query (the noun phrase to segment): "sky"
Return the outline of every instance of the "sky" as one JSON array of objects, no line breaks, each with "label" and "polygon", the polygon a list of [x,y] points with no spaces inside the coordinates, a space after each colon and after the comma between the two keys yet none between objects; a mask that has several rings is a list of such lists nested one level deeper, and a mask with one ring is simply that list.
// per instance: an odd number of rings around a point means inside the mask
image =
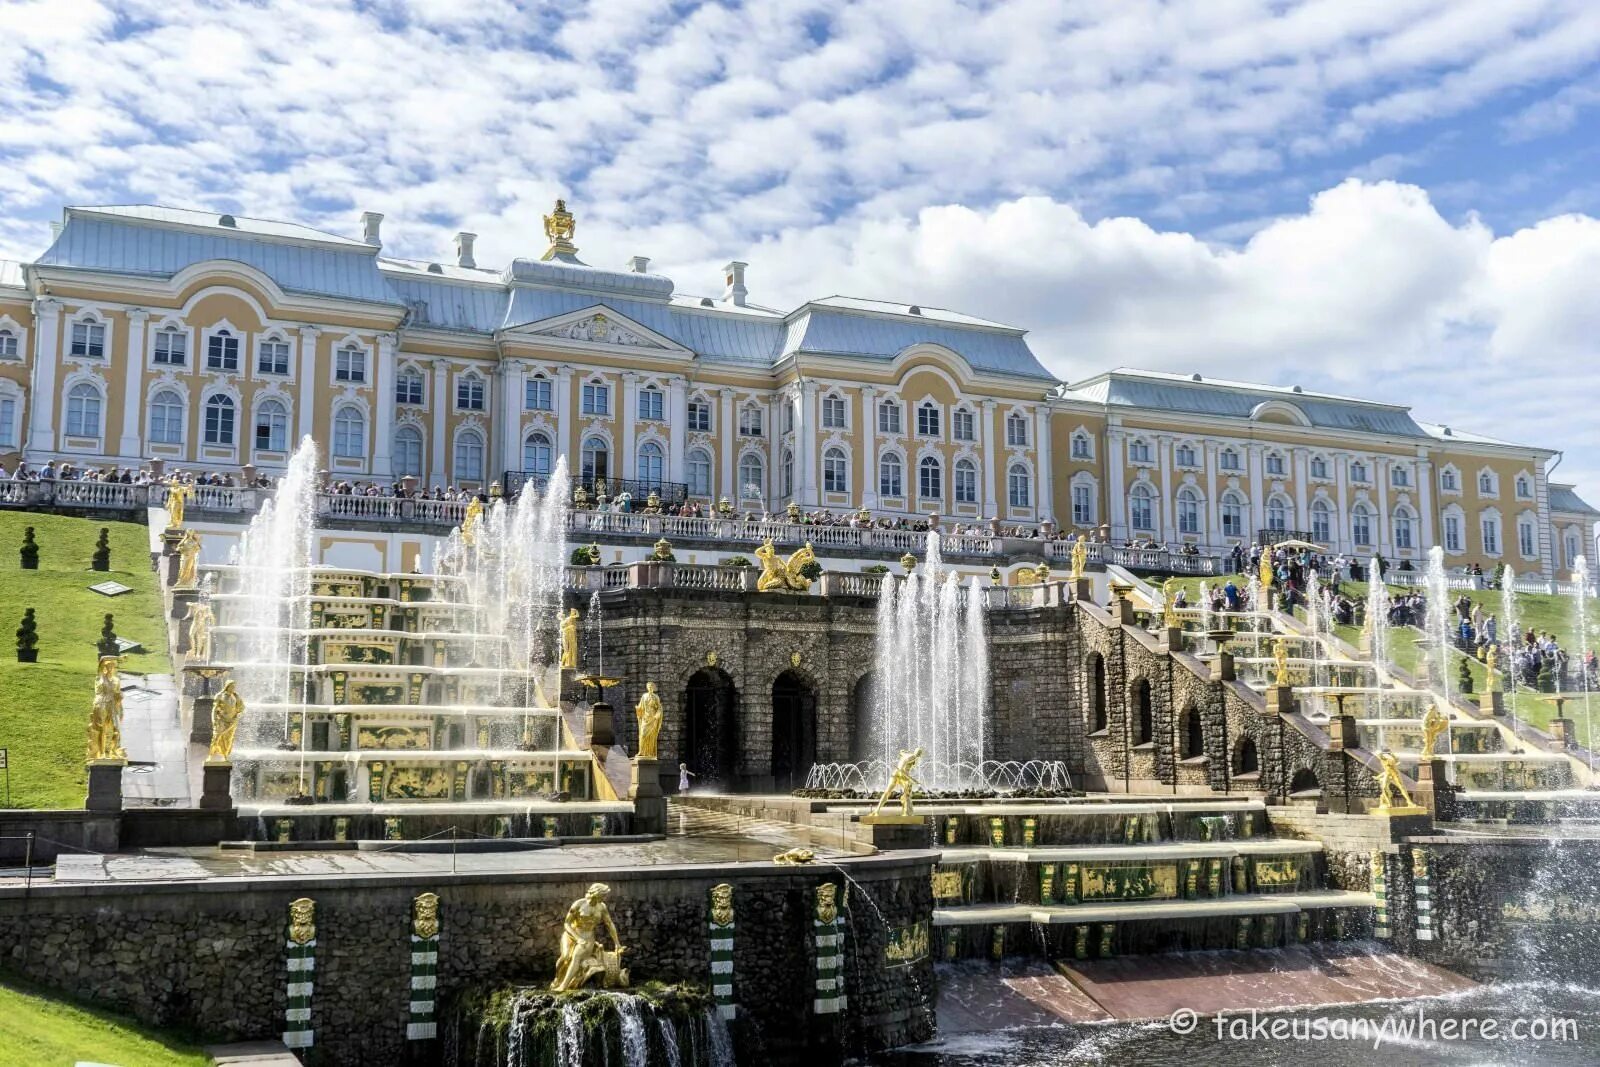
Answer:
[{"label": "sky", "polygon": [[48,246],[48,225],[67,204],[156,203],[291,220],[358,237],[361,211],[382,211],[385,254],[445,260],[457,229],[477,232],[480,266],[543,252],[541,216],[560,195],[577,216],[580,256],[602,266],[645,254],[685,292],[720,296],[720,265],[745,259],[752,302],[783,308],[834,292],[941,306],[1023,327],[1044,364],[1069,381],[1122,365],[1324,389],[1413,406],[1418,418],[1564,452],[1554,474],[1600,505],[1600,364],[1600,2],[1593,0],[882,0],[878,2],[630,0],[529,4],[495,0],[158,0],[0,0],[0,257],[27,260]]}]

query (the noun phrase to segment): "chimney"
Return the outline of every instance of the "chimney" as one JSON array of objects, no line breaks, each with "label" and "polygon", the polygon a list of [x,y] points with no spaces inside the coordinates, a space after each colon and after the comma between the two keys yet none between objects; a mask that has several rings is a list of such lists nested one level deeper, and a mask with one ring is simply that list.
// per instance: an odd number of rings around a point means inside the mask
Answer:
[{"label": "chimney", "polygon": [[738,306],[746,305],[747,289],[745,283],[745,270],[748,264],[740,261],[732,261],[724,267],[726,287],[723,300]]},{"label": "chimney", "polygon": [[384,216],[380,213],[367,211],[362,213],[361,218],[364,242],[374,246],[381,247],[380,226]]},{"label": "chimney", "polygon": [[462,231],[455,236],[455,243],[458,266],[465,268],[475,268],[474,245],[476,234],[470,232]]},{"label": "chimney", "polygon": [[649,257],[637,255],[630,257],[628,265],[632,272],[643,274],[648,273]]}]

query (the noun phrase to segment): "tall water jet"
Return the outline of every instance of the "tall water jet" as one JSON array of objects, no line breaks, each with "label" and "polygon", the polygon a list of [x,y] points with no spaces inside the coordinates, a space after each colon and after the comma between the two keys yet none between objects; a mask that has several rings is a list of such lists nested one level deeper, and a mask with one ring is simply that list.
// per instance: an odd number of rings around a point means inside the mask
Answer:
[{"label": "tall water jet", "polygon": [[981,782],[980,769],[986,753],[985,725],[989,676],[983,593],[975,577],[963,589],[958,575],[943,568],[938,533],[929,532],[923,570],[899,580],[887,575],[880,586],[872,695],[868,726],[869,750],[890,767],[903,749],[924,748],[920,779],[929,788],[950,789],[974,786]]},{"label": "tall water jet", "polygon": [[1440,697],[1445,706],[1446,724],[1445,737],[1446,751],[1451,751],[1452,737],[1450,723],[1453,718],[1448,709],[1451,701],[1449,670],[1451,645],[1449,591],[1445,570],[1443,546],[1435,545],[1430,549],[1426,574],[1427,601],[1426,616],[1431,687]]},{"label": "tall water jet", "polygon": [[1501,616],[1497,623],[1496,642],[1504,652],[1505,658],[1504,670],[1507,687],[1506,696],[1511,706],[1513,736],[1518,736],[1519,722],[1517,699],[1519,680],[1516,664],[1516,652],[1520,639],[1520,628],[1515,591],[1516,575],[1508,564],[1501,573]]},{"label": "tall water jet", "polygon": [[1573,579],[1576,587],[1574,597],[1574,620],[1578,649],[1578,674],[1582,688],[1585,722],[1585,747],[1588,753],[1588,764],[1592,775],[1594,768],[1594,737],[1592,729],[1592,714],[1590,686],[1588,681],[1587,664],[1589,648],[1588,621],[1589,575],[1586,557],[1580,556],[1574,560],[1572,571]]},{"label": "tall water jet", "polygon": [[1391,684],[1389,668],[1389,641],[1390,629],[1388,613],[1389,609],[1387,587],[1383,581],[1377,557],[1373,557],[1368,568],[1369,580],[1366,607],[1366,615],[1369,645],[1368,650],[1374,670],[1374,684],[1380,691],[1373,699],[1375,716],[1380,720],[1379,745],[1384,745],[1385,731],[1380,721],[1387,718],[1387,699],[1381,691]]}]

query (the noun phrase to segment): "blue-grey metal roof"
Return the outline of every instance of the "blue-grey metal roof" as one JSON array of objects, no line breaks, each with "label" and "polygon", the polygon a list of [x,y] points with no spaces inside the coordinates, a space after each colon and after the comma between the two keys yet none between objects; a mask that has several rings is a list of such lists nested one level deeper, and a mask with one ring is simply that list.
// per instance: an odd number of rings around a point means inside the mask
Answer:
[{"label": "blue-grey metal roof", "polygon": [[637,298],[667,300],[672,296],[674,288],[672,280],[666,276],[641,272],[608,270],[586,265],[570,254],[563,254],[548,260],[515,259],[507,273],[508,280],[534,285],[585,289]]},{"label": "blue-grey metal roof", "polygon": [[37,265],[79,268],[117,273],[169,277],[194,264],[214,260],[236,261],[258,269],[286,291],[389,304],[400,303],[379,272],[373,247],[350,243],[348,248],[319,247],[293,241],[231,234],[220,228],[208,233],[116,218],[69,214],[65,225],[54,243],[36,260]]},{"label": "blue-grey metal roof", "polygon": [[1600,519],[1600,511],[1590,505],[1578,496],[1574,486],[1567,485],[1551,484],[1549,488],[1549,505],[1551,511],[1567,514],[1581,514]]},{"label": "blue-grey metal roof", "polygon": [[412,309],[412,323],[416,325],[489,334],[500,328],[506,317],[509,295],[505,289],[491,286],[454,283],[434,279],[425,275],[396,275],[388,272],[385,276],[401,302]]},{"label": "blue-grey metal roof", "polygon": [[987,328],[964,328],[936,321],[923,322],[907,317],[896,317],[809,306],[790,319],[780,354],[810,353],[884,359],[891,359],[907,348],[918,343],[935,343],[958,353],[976,370],[1056,382],[1055,378],[1039,363],[1019,331]]},{"label": "blue-grey metal roof", "polygon": [[1300,410],[1314,427],[1409,437],[1429,436],[1405,409],[1266,387],[1252,387],[1236,383],[1219,384],[1187,383],[1164,376],[1115,373],[1077,388],[1075,394],[1106,405],[1250,419],[1257,406],[1268,401],[1288,404]]}]

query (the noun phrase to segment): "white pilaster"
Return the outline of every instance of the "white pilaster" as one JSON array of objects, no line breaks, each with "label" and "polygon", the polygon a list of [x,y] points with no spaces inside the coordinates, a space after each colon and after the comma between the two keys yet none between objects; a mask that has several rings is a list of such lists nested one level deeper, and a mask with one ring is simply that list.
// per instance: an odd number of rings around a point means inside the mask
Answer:
[{"label": "white pilaster", "polygon": [[1173,495],[1172,476],[1173,472],[1172,437],[1168,435],[1156,435],[1156,458],[1160,480],[1161,508],[1161,536],[1163,541],[1170,543],[1176,541],[1176,525],[1175,521],[1176,501]]},{"label": "white pilaster", "polygon": [[1310,531],[1308,487],[1309,449],[1297,447],[1292,450],[1292,472],[1295,481],[1296,529],[1303,531]]},{"label": "white pilaster", "polygon": [[120,457],[138,461],[142,452],[142,432],[141,419],[146,330],[149,314],[144,308],[132,308],[127,311],[128,331],[122,423],[118,453]]},{"label": "white pilaster", "polygon": [[[313,435],[317,377],[316,368],[316,358],[317,340],[321,332],[317,326],[304,325],[299,328],[300,354],[300,366],[298,380],[297,419],[297,440],[290,443],[291,451],[298,446],[300,439]],[[194,359],[200,359],[197,351]]]},{"label": "white pilaster", "polygon": [[1106,519],[1110,527],[1110,537],[1113,542],[1125,540],[1127,536],[1126,463],[1127,457],[1125,431],[1119,427],[1108,427],[1106,434],[1106,454],[1108,491]]},{"label": "white pilaster", "polygon": [[62,304],[56,299],[42,298],[34,300],[35,327],[34,331],[35,345],[29,411],[29,450],[36,453],[54,452],[55,443],[54,417],[57,404],[56,371],[60,359],[59,340]]},{"label": "white pilaster", "polygon": [[1265,528],[1264,446],[1252,443],[1247,446],[1247,456],[1251,503],[1252,527],[1246,534],[1247,541],[1253,541],[1258,537],[1259,531]]},{"label": "white pilaster", "polygon": [[446,465],[449,394],[449,367],[444,359],[435,359],[433,369],[433,382],[430,398],[433,422],[432,435],[432,459],[429,483],[436,487],[447,487],[450,483],[449,472]]},{"label": "white pilaster", "polygon": [[1389,469],[1390,461],[1387,457],[1376,457],[1373,464],[1374,487],[1378,510],[1378,528],[1375,539],[1381,553],[1387,558],[1393,556],[1393,540],[1389,514],[1390,510],[1389,499],[1391,490]]},{"label": "white pilaster", "polygon": [[[498,387],[500,391],[497,416],[501,455],[499,471],[522,470],[522,410],[524,401],[525,369],[521,361],[502,359],[498,367]],[[503,477],[503,473],[495,476]]]},{"label": "white pilaster", "polygon": [[638,374],[629,370],[621,375],[622,383],[620,402],[622,430],[618,468],[623,479],[632,479],[636,477],[636,427],[638,380]]},{"label": "white pilaster", "polygon": [[555,447],[557,456],[567,456],[568,474],[575,482],[580,475],[580,457],[579,444],[576,438],[579,422],[573,408],[573,392],[572,387],[573,369],[569,366],[561,366],[556,371],[553,389],[553,402],[555,423]]},{"label": "white pilaster", "polygon": [[714,428],[720,457],[720,479],[718,487],[719,499],[725,495],[736,507],[739,500],[739,487],[735,484],[737,455],[739,448],[739,441],[734,392],[731,388],[723,388],[717,391],[720,400]]},{"label": "white pilaster", "polygon": [[[877,389],[865,386],[861,391],[861,414],[862,438],[865,442],[861,468],[861,507],[874,510],[878,505],[878,481],[876,431],[877,421],[876,417]],[[986,443],[984,456],[991,455]],[[992,409],[992,402],[987,403]]]},{"label": "white pilaster", "polygon": [[1436,542],[1436,519],[1434,511],[1433,482],[1432,462],[1420,454],[1416,464],[1418,487],[1418,508],[1420,524],[1420,537],[1419,548],[1425,551],[1431,548]]},{"label": "white pilaster", "polygon": [[687,404],[688,400],[687,380],[681,377],[674,377],[668,381],[668,425],[669,445],[667,481],[687,482],[686,459],[686,443],[688,432]]},{"label": "white pilaster", "polygon": [[[994,400],[981,400],[983,491],[983,514],[985,518],[997,518],[1001,515],[996,487],[1004,483],[1004,456],[996,449],[996,433],[995,428],[997,405]],[[870,416],[874,434],[876,425],[875,401]],[[873,484],[876,488],[876,471],[874,466],[873,475]]]},{"label": "white pilaster", "polygon": [[795,440],[795,460],[800,502],[803,507],[814,508],[820,503],[817,475],[818,385],[813,381],[805,380],[800,383]]},{"label": "white pilaster", "polygon": [[373,476],[384,479],[393,478],[392,453],[394,431],[397,333],[385,332],[377,336],[377,359],[373,384],[374,436],[372,451],[371,472]]},{"label": "white pilaster", "polygon": [[1038,497],[1039,518],[1041,522],[1054,522],[1054,496],[1052,442],[1052,408],[1048,401],[1039,405],[1036,410],[1036,426],[1035,443],[1039,476]]},{"label": "white pilaster", "polygon": [[1222,479],[1218,477],[1217,466],[1218,442],[1206,440],[1203,444],[1204,464],[1204,476],[1207,496],[1206,531],[1207,544],[1219,546],[1224,542],[1220,522],[1220,498],[1225,489]]},{"label": "white pilaster", "polygon": [[1355,555],[1355,550],[1350,516],[1353,505],[1349,488],[1349,456],[1335,453],[1330,459],[1335,471],[1335,502],[1333,511],[1335,547],[1337,552]]}]

